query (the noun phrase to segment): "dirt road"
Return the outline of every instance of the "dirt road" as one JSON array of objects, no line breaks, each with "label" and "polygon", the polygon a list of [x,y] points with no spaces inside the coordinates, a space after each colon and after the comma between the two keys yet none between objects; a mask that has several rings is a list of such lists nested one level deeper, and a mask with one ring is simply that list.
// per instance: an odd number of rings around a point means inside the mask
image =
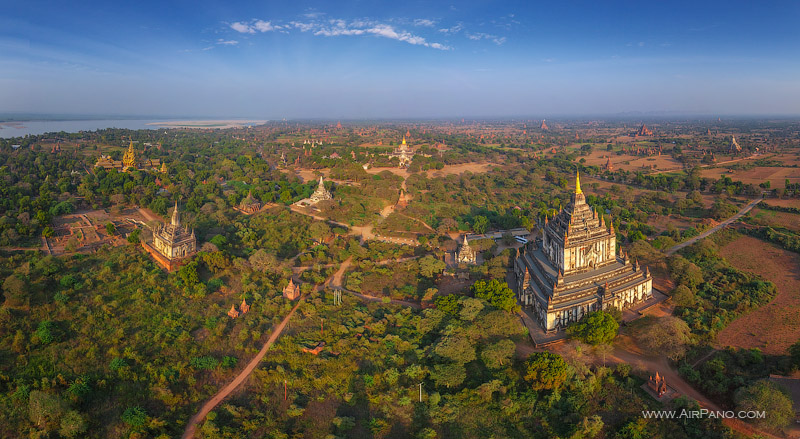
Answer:
[{"label": "dirt road", "polygon": [[679,250],[691,245],[700,240],[712,234],[726,226],[736,221],[764,199],[761,197],[752,201],[737,213],[714,227],[705,231],[699,235],[684,242],[676,245],[665,251],[666,255],[671,255]]},{"label": "dirt road", "polygon": [[246,380],[264,357],[266,353],[278,338],[299,306],[303,301],[302,297],[286,316],[280,324],[275,327],[271,335],[259,352],[235,378],[231,382],[204,404],[196,414],[190,419],[182,436],[182,439],[188,439],[193,438],[198,425],[204,420],[208,413],[212,410],[234,391],[234,390]]}]

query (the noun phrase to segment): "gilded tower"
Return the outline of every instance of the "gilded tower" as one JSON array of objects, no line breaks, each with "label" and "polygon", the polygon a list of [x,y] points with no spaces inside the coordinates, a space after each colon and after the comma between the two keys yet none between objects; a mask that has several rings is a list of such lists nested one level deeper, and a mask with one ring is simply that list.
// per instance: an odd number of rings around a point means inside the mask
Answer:
[{"label": "gilded tower", "polygon": [[134,147],[132,141],[128,148],[123,157],[123,166],[121,170],[126,171],[129,169],[136,169],[136,159]]}]

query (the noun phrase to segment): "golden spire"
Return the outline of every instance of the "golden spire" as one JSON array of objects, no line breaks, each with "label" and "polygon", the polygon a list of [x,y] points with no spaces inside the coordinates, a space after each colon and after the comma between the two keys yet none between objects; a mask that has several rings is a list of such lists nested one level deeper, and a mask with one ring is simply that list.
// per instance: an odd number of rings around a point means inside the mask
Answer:
[{"label": "golden spire", "polygon": [[407,137],[403,136],[402,143],[402,145],[406,145],[406,138]]},{"label": "golden spire", "polygon": [[582,194],[582,189],[581,191],[580,182],[579,173],[580,172],[576,171],[576,185],[575,194]]},{"label": "golden spire", "polygon": [[134,149],[133,142],[131,141],[128,148],[123,157],[123,171],[131,168],[135,168],[136,164],[135,152]]}]

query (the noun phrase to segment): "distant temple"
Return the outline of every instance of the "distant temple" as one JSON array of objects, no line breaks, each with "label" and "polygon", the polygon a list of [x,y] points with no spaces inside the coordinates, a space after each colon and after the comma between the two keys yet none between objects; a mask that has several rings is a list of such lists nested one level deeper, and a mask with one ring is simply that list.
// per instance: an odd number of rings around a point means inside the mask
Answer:
[{"label": "distant temple", "polygon": [[474,249],[470,247],[468,243],[467,236],[465,235],[457,255],[456,260],[459,263],[473,264],[477,264],[477,253]]},{"label": "distant temple", "polygon": [[153,239],[152,244],[144,242],[142,244],[145,250],[152,255],[157,262],[169,271],[171,271],[180,266],[188,258],[196,253],[196,238],[193,230],[191,231],[185,226],[181,227],[178,208],[177,200],[169,224],[163,224],[153,231]]},{"label": "distant temple", "polygon": [[635,137],[648,136],[652,136],[653,132],[643,123],[637,132],[636,131]]},{"label": "distant temple", "polygon": [[613,171],[613,166],[610,160],[610,157],[608,157],[605,166],[604,165],[605,170],[609,171]]},{"label": "distant temple", "polygon": [[232,318],[236,318],[240,316],[241,315],[246,314],[250,309],[250,305],[247,304],[245,299],[244,298],[240,306],[240,308],[237,312],[235,305],[232,305],[230,310],[228,311],[227,315]]},{"label": "distant temple", "polygon": [[737,153],[742,151],[742,149],[740,145],[736,142],[735,136],[731,136],[731,141],[729,145],[729,152],[732,153]]},{"label": "distant temple", "polygon": [[647,385],[659,398],[663,396],[667,391],[667,387],[664,377],[660,376],[658,372],[656,372],[655,377],[651,376],[649,378]]},{"label": "distant temple", "polygon": [[587,204],[580,186],[579,176],[576,176],[576,188],[570,203],[551,220],[545,219],[540,238],[528,243],[516,259],[514,268],[520,302],[532,311],[543,331],[552,332],[563,329],[569,324],[577,321],[587,313],[612,307],[623,310],[652,298],[652,277],[647,268],[642,269],[636,262],[631,263],[626,255],[619,258],[616,254],[616,236],[612,224],[607,228],[603,218]]},{"label": "distant temple", "polygon": [[295,204],[299,206],[304,207],[314,205],[322,201],[331,200],[333,199],[331,192],[326,189],[324,185],[323,177],[320,175],[319,183],[317,188],[313,194],[308,198],[299,201]]},{"label": "distant temple", "polygon": [[541,130],[549,130],[549,128],[546,123],[544,119],[543,119],[541,124],[540,127]]},{"label": "distant temple", "polygon": [[408,166],[411,162],[415,154],[414,151],[410,150],[408,146],[406,141],[406,137],[404,135],[401,145],[388,155],[391,158],[397,157],[399,161],[399,167],[404,168]]},{"label": "distant temple", "polygon": [[252,196],[252,191],[249,191],[247,196],[234,209],[247,215],[251,215],[260,211],[262,203]]},{"label": "distant temple", "polygon": [[96,162],[95,167],[103,168],[107,170],[114,169],[121,172],[126,172],[132,170],[151,170],[158,171],[160,167],[163,173],[166,168],[162,166],[160,159],[150,159],[138,160],[134,149],[133,142],[131,142],[121,161],[114,160],[108,156],[101,156]]},{"label": "distant temple", "polygon": [[293,280],[290,277],[290,280],[286,287],[283,290],[283,297],[293,301],[297,299],[301,296],[300,286],[298,284],[294,284]]}]

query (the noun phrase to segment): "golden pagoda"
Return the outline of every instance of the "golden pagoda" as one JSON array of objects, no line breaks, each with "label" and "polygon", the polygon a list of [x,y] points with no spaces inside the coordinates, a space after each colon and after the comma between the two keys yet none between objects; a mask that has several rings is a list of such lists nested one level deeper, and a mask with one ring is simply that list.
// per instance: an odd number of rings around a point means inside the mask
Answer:
[{"label": "golden pagoda", "polygon": [[168,169],[166,163],[162,163],[162,165],[160,171],[161,173],[166,174],[168,173]]},{"label": "golden pagoda", "polygon": [[126,171],[129,169],[136,169],[136,162],[135,151],[133,146],[133,142],[131,142],[128,149],[124,155],[122,160],[123,164],[122,171]]}]

